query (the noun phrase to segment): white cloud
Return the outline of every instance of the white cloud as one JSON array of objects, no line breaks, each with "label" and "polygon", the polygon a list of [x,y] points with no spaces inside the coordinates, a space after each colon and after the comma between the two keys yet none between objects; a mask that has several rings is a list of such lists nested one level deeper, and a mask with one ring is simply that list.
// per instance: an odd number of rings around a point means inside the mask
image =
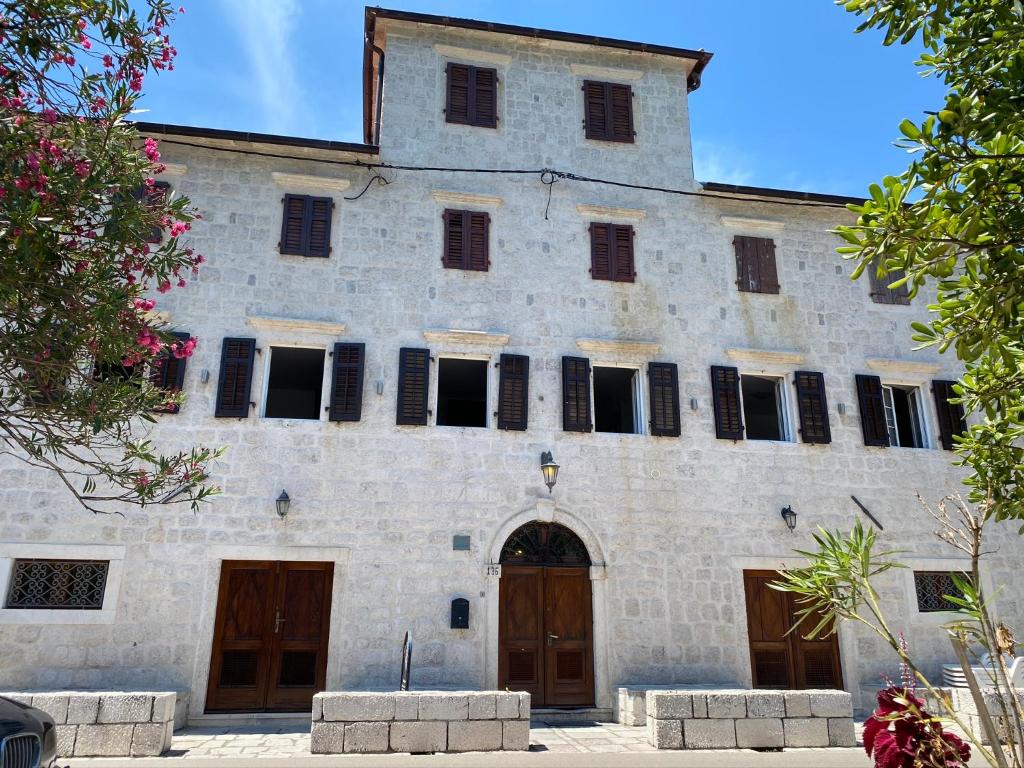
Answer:
[{"label": "white cloud", "polygon": [[754,177],[754,172],[748,159],[741,153],[732,148],[717,145],[702,141],[695,141],[692,148],[695,178],[699,181],[709,181],[740,185],[748,185]]},{"label": "white cloud", "polygon": [[266,131],[294,135],[300,128],[296,116],[311,113],[305,108],[306,98],[299,84],[295,63],[293,34],[296,19],[301,11],[296,0],[221,0],[241,41],[241,46],[250,65],[248,81],[253,95],[262,108]]}]

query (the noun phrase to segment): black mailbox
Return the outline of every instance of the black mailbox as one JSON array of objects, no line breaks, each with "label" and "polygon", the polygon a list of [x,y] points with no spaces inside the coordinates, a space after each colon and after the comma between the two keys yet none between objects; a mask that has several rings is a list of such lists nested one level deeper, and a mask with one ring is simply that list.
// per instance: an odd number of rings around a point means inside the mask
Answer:
[{"label": "black mailbox", "polygon": [[450,625],[452,629],[469,629],[469,601],[464,598],[457,598],[452,600],[451,605],[451,614]]}]

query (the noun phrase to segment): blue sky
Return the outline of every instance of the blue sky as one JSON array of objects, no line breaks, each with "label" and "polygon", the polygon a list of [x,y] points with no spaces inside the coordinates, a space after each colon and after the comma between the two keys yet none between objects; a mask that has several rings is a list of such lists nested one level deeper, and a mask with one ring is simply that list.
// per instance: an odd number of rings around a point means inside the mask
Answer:
[{"label": "blue sky", "polygon": [[[940,103],[941,84],[920,77],[913,65],[917,51],[911,47],[882,48],[878,33],[853,34],[857,19],[826,0],[788,0],[773,3],[753,0],[544,0],[393,0],[388,7],[708,50],[714,53],[699,90],[689,98],[697,179],[841,194],[862,195],[868,184],[907,166],[907,154],[891,145],[902,117],[916,119]],[[186,11],[169,30],[179,52],[175,72],[147,78],[142,120],[360,142],[363,3],[352,0],[184,0]]]}]

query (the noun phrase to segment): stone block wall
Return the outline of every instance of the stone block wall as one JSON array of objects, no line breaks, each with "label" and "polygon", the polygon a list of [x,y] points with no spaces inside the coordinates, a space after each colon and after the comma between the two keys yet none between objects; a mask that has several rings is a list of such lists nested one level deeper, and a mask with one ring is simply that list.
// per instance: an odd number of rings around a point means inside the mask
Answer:
[{"label": "stone block wall", "polygon": [[529,749],[530,697],[528,693],[497,691],[469,692],[416,691],[391,693],[329,692],[317,694],[313,701],[311,733],[311,752],[328,754],[406,752],[415,753],[525,750]]},{"label": "stone block wall", "polygon": [[60,691],[29,693],[0,693],[0,697],[11,699],[44,711],[54,719],[57,738],[57,753],[58,757],[127,756],[159,756],[170,748],[174,725],[176,694],[172,692],[107,692]]},{"label": "stone block wall", "polygon": [[849,747],[855,745],[855,737],[851,695],[843,691],[771,691],[765,690],[725,691],[719,690],[669,691],[651,690],[646,697],[648,742],[659,749],[704,749],[814,747]]},{"label": "stone block wall", "polygon": [[[982,725],[977,706],[969,689],[965,688],[950,688],[951,703],[954,711],[969,729],[973,733],[981,737],[983,743],[989,744],[990,740],[986,734]],[[999,693],[993,688],[983,688],[982,693],[985,704],[992,718],[1000,740],[1005,740],[1007,733],[1007,724],[1001,713]],[[1024,692],[1018,692],[1017,696],[1019,701],[1024,705]],[[934,714],[945,716],[945,710],[936,710]]]}]

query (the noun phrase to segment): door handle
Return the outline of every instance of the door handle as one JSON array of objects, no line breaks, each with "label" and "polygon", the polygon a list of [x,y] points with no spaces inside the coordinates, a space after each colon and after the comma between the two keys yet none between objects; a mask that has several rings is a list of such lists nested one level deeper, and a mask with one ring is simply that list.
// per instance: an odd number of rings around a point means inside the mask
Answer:
[{"label": "door handle", "polygon": [[548,641],[548,645],[551,645],[553,640],[555,640],[560,639],[558,635],[552,633],[548,633],[547,635]]},{"label": "door handle", "polygon": [[286,619],[282,618],[280,614],[280,610],[275,611],[275,619],[274,634],[278,634],[280,631],[281,625],[286,622]]}]

